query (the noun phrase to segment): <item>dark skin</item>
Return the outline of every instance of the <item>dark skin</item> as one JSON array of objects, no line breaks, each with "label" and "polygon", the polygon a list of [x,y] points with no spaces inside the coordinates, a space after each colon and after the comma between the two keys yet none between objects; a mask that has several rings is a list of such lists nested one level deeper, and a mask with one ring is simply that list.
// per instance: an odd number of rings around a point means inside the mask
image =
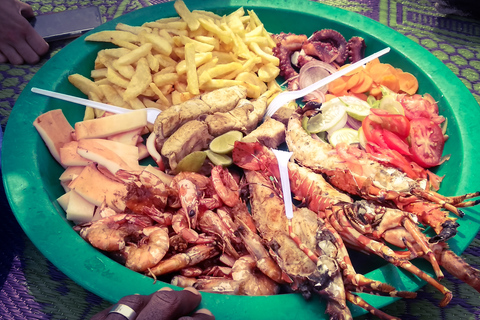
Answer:
[{"label": "dark skin", "polygon": [[[197,308],[201,301],[201,295],[195,288],[186,288],[180,291],[175,291],[166,287],[150,295],[131,295],[121,298],[117,303],[127,305],[137,312],[137,316],[134,320],[215,320],[215,318],[209,310],[205,309],[200,309],[192,313]],[[126,320],[123,315],[116,313],[109,313],[111,306],[92,317],[91,320]]]},{"label": "dark skin", "polygon": [[49,46],[47,42],[39,35],[29,23],[26,18],[30,18],[34,16],[34,12],[30,6],[18,0],[0,0],[0,34],[0,63],[9,63],[18,65],[23,63],[34,64],[38,62],[41,56],[48,52]]}]

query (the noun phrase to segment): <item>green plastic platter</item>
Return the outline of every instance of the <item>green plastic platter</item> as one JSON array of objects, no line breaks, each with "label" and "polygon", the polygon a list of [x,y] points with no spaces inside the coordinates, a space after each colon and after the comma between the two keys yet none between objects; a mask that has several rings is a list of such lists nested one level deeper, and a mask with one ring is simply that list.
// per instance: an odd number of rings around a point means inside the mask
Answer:
[{"label": "green plastic platter", "polygon": [[[81,96],[80,92],[68,83],[67,76],[77,72],[89,77],[97,51],[108,46],[97,43],[85,43],[82,36],[67,46],[48,61],[36,74],[20,96],[11,114],[4,138],[2,170],[6,193],[15,216],[29,238],[50,261],[69,277],[88,290],[112,302],[128,294],[149,294],[169,284],[158,282],[154,284],[151,278],[133,272],[103,255],[88,244],[72,229],[72,225],[65,218],[65,213],[55,201],[64,191],[57,180],[63,170],[51,156],[32,124],[36,117],[49,110],[61,108],[72,124],[81,120],[84,112],[82,107],[33,94],[29,88],[36,87]],[[446,144],[444,154],[452,154],[451,159],[437,170],[439,175],[446,175],[440,192],[445,195],[455,195],[480,190],[480,171],[475,166],[475,160],[480,158],[479,149],[473,144],[480,139],[480,109],[473,97],[458,78],[443,64],[430,53],[404,36],[381,24],[360,15],[310,1],[264,0],[213,0],[209,1],[185,1],[190,10],[201,9],[213,11],[219,14],[228,14],[241,6],[254,10],[271,33],[287,32],[309,34],[320,29],[329,28],[339,31],[348,39],[352,36],[364,37],[367,45],[367,55],[389,46],[393,50],[381,59],[414,74],[419,80],[421,93],[430,93],[438,102],[441,114],[448,118],[448,134],[450,138]],[[324,302],[318,296],[307,302],[298,294],[257,297],[233,296],[204,293],[202,306],[211,309],[218,319],[264,319],[266,314],[270,319],[326,319]],[[424,285],[423,281],[392,266],[373,260],[379,266],[365,271],[367,277],[387,282],[402,290],[416,291]],[[135,25],[165,17],[176,16],[172,2],[137,10],[98,27],[95,31],[113,30],[117,22]],[[480,228],[477,209],[465,209],[466,217],[460,220],[459,234],[450,242],[452,249],[459,254],[470,244]],[[369,303],[379,308],[392,303],[395,299],[362,295]],[[354,317],[365,313],[361,308],[351,307]],[[417,265],[431,274],[431,268],[420,260]]]}]

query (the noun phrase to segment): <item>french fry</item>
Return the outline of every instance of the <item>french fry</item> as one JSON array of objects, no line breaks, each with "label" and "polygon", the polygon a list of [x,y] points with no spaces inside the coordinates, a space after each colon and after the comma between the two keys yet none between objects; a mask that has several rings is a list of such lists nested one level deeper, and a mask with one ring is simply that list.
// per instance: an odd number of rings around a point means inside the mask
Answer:
[{"label": "french fry", "polygon": [[202,27],[216,35],[221,41],[228,44],[232,41],[232,39],[229,33],[221,28],[211,21],[203,18],[199,18],[198,20],[200,23]]},{"label": "french fry", "polygon": [[151,43],[145,43],[138,48],[133,50],[119,58],[116,62],[120,65],[127,65],[132,64],[136,62],[141,58],[152,52],[151,51],[153,46]]},{"label": "french fry", "polygon": [[172,85],[179,79],[179,75],[176,73],[157,73],[153,75],[153,82],[158,86],[156,87],[161,87],[168,84],[172,84]]},{"label": "french fry", "polygon": [[169,106],[170,105],[170,101],[169,101],[161,90],[157,87],[155,83],[151,82],[150,85],[149,85],[152,90],[159,98],[159,99],[163,105]]},{"label": "french fry", "polygon": [[157,28],[161,30],[164,29],[186,30],[188,25],[185,21],[181,21],[177,19],[176,21],[164,21],[160,20],[153,22],[148,22],[143,25],[143,26],[151,28]]},{"label": "french fry", "polygon": [[174,3],[174,7],[177,12],[182,19],[186,22],[189,28],[189,29],[193,31],[198,29],[200,26],[200,24],[198,20],[195,15],[191,12],[185,4],[183,0],[176,0]]},{"label": "french fry", "polygon": [[145,27],[132,26],[122,23],[118,23],[115,28],[116,30],[125,31],[138,35],[141,32],[146,32],[151,33],[153,29]]},{"label": "french fry", "polygon": [[160,68],[160,65],[159,60],[158,60],[150,53],[151,54],[147,54],[146,59],[147,57],[147,60],[150,70],[154,72],[158,72]]},{"label": "french fry", "polygon": [[255,42],[251,42],[249,45],[249,46],[252,50],[254,52],[259,56],[266,60],[267,61],[272,63],[273,65],[278,67],[279,65],[279,59],[273,55],[267,53],[261,49],[259,45]]},{"label": "french fry", "polygon": [[[202,52],[200,53],[195,53],[194,59],[195,67],[197,68],[203,64],[211,60],[213,56],[211,52]],[[179,75],[183,74],[187,72],[187,69],[186,60],[182,60],[176,65],[175,70]]]},{"label": "french fry", "polygon": [[147,42],[152,44],[154,50],[161,54],[168,56],[171,54],[172,50],[172,46],[169,42],[168,40],[157,34],[149,33],[144,33],[143,35],[142,33],[142,37]]},{"label": "french fry", "polygon": [[224,64],[219,64],[203,73],[200,77],[199,81],[200,85],[214,78],[219,78],[223,75],[227,74],[235,70],[241,69],[242,68],[242,64],[238,62],[230,62],[232,63]]},{"label": "french fry", "polygon": [[107,72],[107,68],[99,68],[101,69],[97,69],[91,70],[90,77],[96,80],[99,79],[106,78]]},{"label": "french fry", "polygon": [[258,71],[258,78],[264,82],[268,83],[269,82],[273,80],[278,76],[280,71],[278,67],[277,67],[272,63],[268,63],[261,66]]},{"label": "french fry", "polygon": [[198,41],[190,38],[186,36],[180,35],[179,38],[180,42],[184,45],[188,44],[186,43],[190,43],[194,44],[194,48],[196,52],[210,52],[214,50],[215,49],[214,45],[209,44]]},{"label": "french fry", "polygon": [[103,95],[101,91],[98,87],[96,83],[80,74],[73,74],[68,76],[68,79],[70,83],[71,83],[83,93],[88,96],[89,92],[95,92],[95,93],[98,97],[103,98]]},{"label": "french fry", "polygon": [[107,77],[106,78],[113,84],[117,85],[121,87],[126,88],[128,87],[129,80],[128,80],[120,75],[113,67],[108,67],[107,73]]},{"label": "french fry", "polygon": [[109,104],[120,107],[124,105],[125,103],[121,95],[117,92],[113,86],[109,85],[101,85],[99,86],[103,93],[105,97],[106,102]]},{"label": "french fry", "polygon": [[113,40],[120,41],[125,41],[131,43],[139,42],[139,40],[138,36],[130,32],[124,31],[117,30],[113,31],[101,31],[90,35],[85,38],[85,41],[104,42],[112,42]]},{"label": "french fry", "polygon": [[199,95],[199,84],[197,72],[196,68],[195,49],[195,43],[187,43],[185,46],[185,56],[187,79],[187,87],[188,91],[193,95]]},{"label": "french fry", "polygon": [[134,75],[128,85],[124,94],[123,98],[128,101],[137,97],[141,94],[148,88],[150,83],[152,82],[152,78],[147,60],[144,56],[138,60]]}]

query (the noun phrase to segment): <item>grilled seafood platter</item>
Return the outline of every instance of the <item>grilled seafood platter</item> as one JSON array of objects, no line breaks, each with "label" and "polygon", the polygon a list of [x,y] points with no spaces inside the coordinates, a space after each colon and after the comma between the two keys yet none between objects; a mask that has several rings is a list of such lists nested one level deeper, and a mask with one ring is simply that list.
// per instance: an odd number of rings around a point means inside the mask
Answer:
[{"label": "grilled seafood platter", "polygon": [[[94,70],[105,69],[105,78],[94,78],[105,97],[97,99],[109,103],[107,86],[115,88],[117,76],[126,78],[130,65],[133,71],[130,83],[115,91],[127,107],[136,99],[146,106],[163,109],[154,124],[147,124],[145,110],[133,110],[129,116],[93,113],[71,125],[71,111],[53,104],[31,120],[56,166],[58,183],[55,199],[76,238],[112,264],[121,265],[123,275],[141,277],[145,294],[159,285],[192,286],[206,293],[207,301],[221,301],[223,296],[253,296],[257,299],[293,299],[290,304],[306,308],[308,315],[323,314],[330,319],[349,319],[367,311],[382,319],[395,319],[378,308],[396,299],[415,299],[417,288],[404,285],[405,279],[414,279],[440,292],[439,307],[446,307],[455,295],[441,281],[447,272],[480,292],[480,271],[461,258],[457,240],[478,210],[480,192],[444,184],[455,180],[449,166],[458,163],[458,154],[445,155],[458,137],[451,110],[434,99],[437,95],[420,73],[413,75],[395,64],[395,59],[387,57],[365,67],[372,79],[352,80],[361,73],[350,74],[345,84],[339,82],[285,106],[271,117],[264,118],[269,104],[282,90],[296,90],[304,86],[306,67],[320,63],[325,76],[363,58],[366,52],[379,47],[378,40],[335,24],[306,32],[269,28],[272,23],[262,9],[227,12],[222,19],[241,23],[246,36],[233,45],[205,17],[195,31],[176,1],[174,8],[185,20],[185,28],[206,44],[208,36],[233,52],[236,61],[219,63],[225,55],[209,56],[218,63],[201,69],[202,63],[197,64],[198,82],[189,82],[191,76],[176,69],[177,83],[168,89],[160,80],[170,71],[158,72],[153,61],[162,46],[147,35],[139,42],[113,43],[132,52],[149,51],[126,67],[130,58],[97,56]],[[427,115],[429,124],[447,131],[440,134],[443,157],[434,160],[418,157],[411,147],[404,154],[380,144],[370,132],[382,130],[383,136],[388,137],[387,126],[379,128],[392,111],[382,111],[370,101],[380,101],[386,96],[393,96],[406,118],[412,112],[410,96],[423,106],[435,105],[435,111]],[[313,129],[335,99],[347,101],[349,96],[370,103],[365,115],[356,109],[344,117],[353,115],[364,133],[361,140],[334,142],[334,129],[325,130],[326,137]],[[401,274],[400,281],[372,273],[353,257],[352,251]],[[292,153],[288,163],[289,195],[283,192],[278,161],[273,150],[284,150]],[[170,59],[180,66],[182,51],[188,67],[188,43],[195,43],[171,31],[169,35],[184,49],[171,50]],[[141,92],[137,90],[142,79],[138,71],[146,66],[152,72]],[[286,215],[285,198],[294,198],[293,218]],[[86,264],[89,270],[102,273],[102,267],[89,260]],[[127,19],[121,32],[142,34],[138,29],[129,29]],[[235,68],[221,74],[216,68],[220,63]],[[377,81],[380,68],[393,72]],[[116,128],[121,122],[128,130],[103,130],[111,125]],[[197,46],[196,59],[207,56]],[[410,135],[404,142],[411,145],[416,139]],[[412,129],[418,115],[408,119]],[[153,25],[142,25],[162,35]],[[89,43],[105,41],[99,35]],[[168,95],[174,91],[181,93],[182,98]],[[103,51],[107,55],[115,55],[120,51]],[[71,83],[64,83],[56,89],[67,88]],[[237,47],[242,40],[248,49]]]}]

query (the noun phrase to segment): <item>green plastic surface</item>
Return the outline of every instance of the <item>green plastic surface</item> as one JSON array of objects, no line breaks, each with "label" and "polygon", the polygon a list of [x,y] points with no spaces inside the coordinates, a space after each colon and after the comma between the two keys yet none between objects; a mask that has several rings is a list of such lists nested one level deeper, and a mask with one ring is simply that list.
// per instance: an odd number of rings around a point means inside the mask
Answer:
[{"label": "green plastic surface", "polygon": [[[83,118],[84,109],[80,106],[33,94],[29,91],[32,86],[64,93],[82,96],[67,80],[68,75],[78,72],[88,77],[98,50],[110,46],[99,43],[86,43],[83,36],[67,46],[48,61],[37,73],[20,96],[11,114],[4,138],[2,167],[5,190],[15,216],[29,238],[50,261],[69,277],[88,290],[112,302],[128,294],[148,294],[169,285],[161,282],[153,283],[152,279],[132,271],[108,258],[90,246],[74,231],[56,200],[64,192],[58,180],[64,169],[54,161],[32,124],[36,117],[49,110],[61,108],[72,125]],[[452,154],[451,159],[437,170],[439,175],[446,175],[440,192],[445,195],[455,195],[480,190],[480,171],[475,165],[480,156],[475,144],[480,137],[480,109],[473,97],[458,78],[442,63],[425,49],[389,28],[364,16],[310,1],[254,0],[185,1],[190,10],[198,9],[209,10],[226,15],[241,6],[255,11],[269,31],[273,33],[286,32],[310,34],[317,30],[327,28],[337,30],[348,39],[353,36],[363,36],[367,45],[367,55],[389,46],[393,51],[380,59],[415,75],[420,82],[420,93],[429,93],[438,101],[440,113],[448,118],[448,134],[450,138],[446,144],[444,154]],[[257,297],[233,296],[203,293],[202,307],[208,308],[220,319],[264,319],[267,314],[269,319],[327,319],[324,301],[317,297],[307,302],[298,294]],[[355,254],[353,260],[366,260],[375,267],[358,268],[368,277],[389,283],[401,290],[415,291],[425,284],[422,280],[374,258],[355,259]],[[117,22],[135,25],[165,17],[176,15],[172,2],[137,10],[107,23],[92,31],[113,30]],[[455,253],[462,253],[480,229],[478,209],[466,208],[466,218],[460,219],[459,234],[449,242]],[[362,295],[370,303],[379,309],[395,300],[391,298]],[[432,275],[432,268],[425,261],[414,262],[424,270]],[[364,313],[363,309],[352,307],[352,312],[355,317]]]}]

